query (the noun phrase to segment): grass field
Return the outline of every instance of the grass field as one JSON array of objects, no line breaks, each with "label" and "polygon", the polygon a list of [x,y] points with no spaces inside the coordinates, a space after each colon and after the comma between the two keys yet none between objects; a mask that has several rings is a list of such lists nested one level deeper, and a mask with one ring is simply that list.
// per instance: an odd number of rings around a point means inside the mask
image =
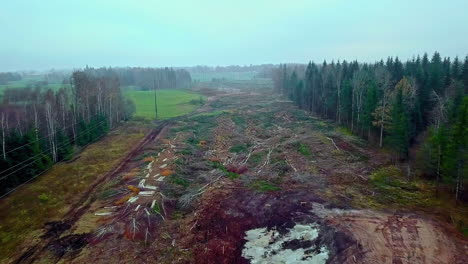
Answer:
[{"label": "grass field", "polygon": [[[158,119],[164,119],[182,115],[191,112],[199,106],[200,95],[198,94],[188,92],[179,90],[157,90],[158,115]],[[136,112],[133,116],[147,119],[155,119],[154,96],[154,91],[124,91],[124,95],[135,103],[136,107]]]}]

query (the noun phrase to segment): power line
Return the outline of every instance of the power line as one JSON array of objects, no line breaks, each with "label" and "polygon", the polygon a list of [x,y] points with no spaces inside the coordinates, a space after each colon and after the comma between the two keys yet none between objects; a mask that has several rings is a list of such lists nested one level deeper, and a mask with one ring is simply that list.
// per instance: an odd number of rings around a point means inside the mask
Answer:
[{"label": "power line", "polygon": [[[46,150],[42,151],[41,152],[41,153],[34,155],[36,156],[30,157],[30,158],[19,163],[14,165],[15,166],[10,167],[7,169],[1,172],[0,173],[1,174],[2,174],[7,171],[24,163],[33,158],[38,156],[42,154],[46,154],[43,152]],[[106,121],[101,121],[101,122],[94,125],[84,130],[85,133],[90,130],[95,128],[100,125],[104,123]],[[67,139],[67,141],[61,145],[56,147],[58,148],[66,144],[71,143],[71,138]],[[47,150],[48,151],[49,151],[53,148],[52,147]]]},{"label": "power line", "polygon": [[[1,172],[0,173],[1,174],[2,174],[17,166],[25,163],[30,160],[35,158],[51,150],[53,148],[49,148],[46,152],[46,150],[44,150],[34,156],[11,167]],[[4,176],[0,177],[0,180],[2,180],[13,174],[18,171],[32,164],[38,160],[40,159],[36,159],[31,162],[20,168]],[[96,124],[92,127],[87,128],[85,131],[89,131],[92,129],[93,129],[106,122],[107,121],[101,121],[100,123]],[[70,138],[66,141],[56,147],[58,148],[64,146],[67,144],[71,143],[71,138]]]},{"label": "power line", "polygon": [[[41,140],[48,138],[53,135],[54,135],[59,131],[56,131],[40,139],[38,139],[32,142],[30,142],[15,148],[6,152],[5,151],[5,155],[12,152],[16,150],[32,144]],[[82,121],[78,121],[64,128],[64,130],[69,128],[75,125],[76,125]],[[91,116],[94,117],[95,117],[99,115],[101,113],[97,113],[93,115]],[[110,98],[110,96],[109,96],[108,96],[103,99]]]},{"label": "power line", "polygon": [[[51,166],[38,174],[29,179],[25,182],[19,185],[1,196],[0,195],[0,199],[4,198],[6,196],[11,193],[15,191],[22,186],[26,184],[36,178],[53,168],[55,166]],[[53,165],[55,165],[63,161],[66,158],[63,158],[55,164]],[[82,147],[85,147],[95,142],[91,142],[87,144]],[[99,139],[106,135],[104,134],[97,138]]]}]

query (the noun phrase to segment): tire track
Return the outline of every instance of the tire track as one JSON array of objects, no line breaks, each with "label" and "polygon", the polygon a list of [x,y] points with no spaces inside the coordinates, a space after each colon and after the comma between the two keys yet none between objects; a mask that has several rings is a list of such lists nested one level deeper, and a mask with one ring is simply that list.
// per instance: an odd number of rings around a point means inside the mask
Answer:
[{"label": "tire track", "polygon": [[[81,216],[88,210],[90,206],[97,198],[92,195],[102,184],[107,182],[121,172],[133,157],[135,157],[142,149],[145,145],[152,141],[157,139],[166,129],[171,124],[172,120],[167,120],[161,122],[130,151],[123,159],[118,166],[101,177],[94,183],[82,194],[80,199],[73,205],[71,207],[67,213],[63,216],[61,221],[50,223],[51,228],[45,232],[45,233],[37,243],[29,248],[18,258],[11,263],[18,263],[16,264],[32,263],[36,261],[46,249],[66,231],[70,229]],[[60,259],[59,257],[56,261],[57,263]]]}]

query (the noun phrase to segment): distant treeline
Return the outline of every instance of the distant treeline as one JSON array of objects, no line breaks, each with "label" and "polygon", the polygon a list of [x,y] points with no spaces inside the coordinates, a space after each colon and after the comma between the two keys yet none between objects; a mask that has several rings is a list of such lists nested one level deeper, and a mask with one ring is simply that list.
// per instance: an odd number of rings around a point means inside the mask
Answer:
[{"label": "distant treeline", "polygon": [[86,72],[98,77],[111,76],[117,76],[122,86],[136,86],[140,87],[144,90],[150,90],[155,88],[160,89],[180,89],[189,88],[192,82],[190,74],[187,70],[179,69],[175,70],[171,68],[148,68],[128,67],[126,68],[100,68],[96,69],[90,68],[85,69]]},{"label": "distant treeline", "polygon": [[237,65],[225,66],[213,66],[215,67],[208,66],[204,66],[200,65],[191,67],[185,67],[184,69],[188,70],[189,72],[198,73],[219,72],[251,72],[253,71],[258,72],[262,71],[267,68],[270,69],[274,68],[276,66],[273,64],[264,64],[260,65],[256,65],[242,66]]},{"label": "distant treeline", "polygon": [[83,146],[97,140],[104,135],[113,127],[121,121],[129,118],[134,110],[134,106],[129,100],[125,100],[121,93],[119,77],[115,72],[101,75],[93,73],[89,68],[84,71],[74,71],[70,80],[71,88],[62,88],[56,91],[27,88],[5,89],[3,97],[3,101],[0,107],[0,136],[1,140],[0,175],[0,194],[6,193],[12,188],[27,181],[40,173],[56,162],[69,159],[77,146]]},{"label": "distant treeline", "polygon": [[[91,76],[98,77],[108,77],[112,78],[117,76],[122,87],[123,86],[136,86],[144,90],[150,90],[155,88],[160,89],[181,89],[190,88],[192,80],[189,72],[183,69],[163,68],[145,68],[135,67],[113,68],[94,68],[86,67],[83,71]],[[43,74],[36,73],[32,74],[35,78],[24,85],[25,89],[27,87],[33,88],[38,87],[40,88],[52,83],[56,83],[68,85],[70,81],[71,72],[53,70]],[[0,84],[8,84],[9,81],[22,80],[22,75],[18,73],[0,73]]]},{"label": "distant treeline", "polygon": [[[417,171],[424,176],[434,179],[438,184],[443,180],[452,183],[458,200],[463,192],[464,180],[468,175],[467,161],[468,129],[468,55],[462,63],[459,59],[442,58],[437,51],[430,60],[426,54],[404,62],[390,56],[385,62],[369,63],[347,62],[347,61],[318,64],[311,62],[307,65],[282,65],[274,71],[273,77],[276,90],[287,96],[301,108],[311,111],[324,118],[333,119],[339,124],[348,128],[354,133],[365,139],[394,151],[396,158],[402,160],[411,159],[412,163],[417,165]],[[416,155],[410,155],[410,149],[413,145],[419,150]]]},{"label": "distant treeline", "polygon": [[22,79],[21,75],[17,73],[7,72],[5,73],[0,73],[0,85],[5,84],[6,84],[10,81],[17,81]]}]

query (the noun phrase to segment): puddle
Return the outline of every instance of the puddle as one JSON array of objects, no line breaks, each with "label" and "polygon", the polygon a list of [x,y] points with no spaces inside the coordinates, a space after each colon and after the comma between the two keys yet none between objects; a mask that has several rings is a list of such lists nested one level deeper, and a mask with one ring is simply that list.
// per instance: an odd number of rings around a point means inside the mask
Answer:
[{"label": "puddle", "polygon": [[247,259],[253,264],[280,263],[295,263],[299,264],[303,263],[316,264],[326,263],[329,256],[329,251],[327,245],[321,245],[319,238],[320,228],[316,223],[310,224],[296,224],[291,228],[284,230],[279,230],[276,228],[259,228],[246,231],[245,241],[247,240],[242,251],[242,256]]}]

